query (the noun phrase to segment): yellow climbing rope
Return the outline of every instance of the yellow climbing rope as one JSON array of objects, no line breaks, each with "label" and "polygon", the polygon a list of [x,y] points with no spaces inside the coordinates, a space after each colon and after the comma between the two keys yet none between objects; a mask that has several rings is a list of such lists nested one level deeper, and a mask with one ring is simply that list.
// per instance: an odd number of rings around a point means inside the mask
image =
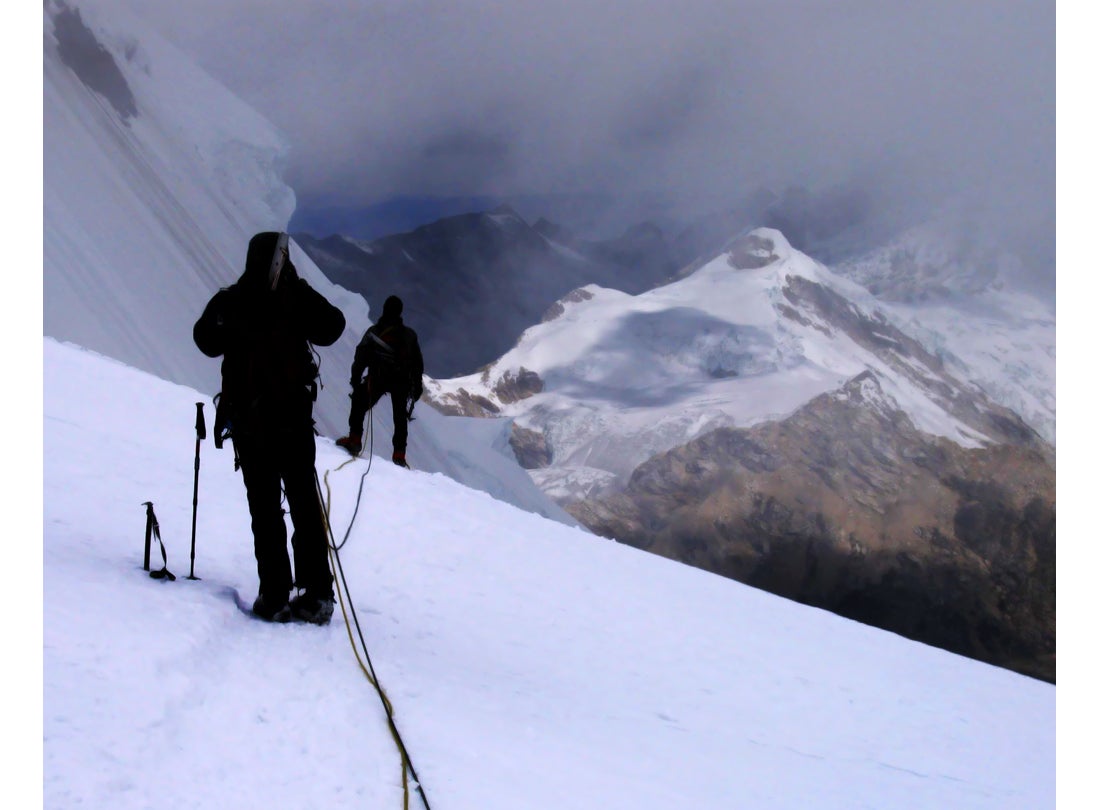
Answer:
[{"label": "yellow climbing rope", "polygon": [[[334,577],[335,589],[344,619],[350,645],[363,674],[375,689],[384,707],[390,732],[401,757],[403,797],[403,809],[408,810],[410,799],[410,773],[426,809],[431,810],[427,798],[420,783],[408,752],[395,723],[392,704],[374,671],[347,585],[330,521],[331,491],[328,480],[329,471],[326,471],[324,478],[327,497],[322,496],[318,480],[318,494],[322,501],[322,513],[328,539],[330,562],[338,576]],[[353,620],[359,636],[358,645],[352,631]],[[338,471],[355,459],[350,459],[337,467]],[[360,486],[360,496],[362,489],[362,480]],[[348,535],[351,528],[349,524]]]},{"label": "yellow climbing rope", "polygon": [[[409,767],[409,759],[403,743],[392,721],[393,706],[384,690],[360,654],[359,648],[352,633],[342,589],[338,580],[334,579],[337,594],[349,641],[357,661],[364,675],[378,693],[386,712],[392,737],[401,755],[402,768],[403,810],[408,810],[410,798],[408,777]],[[335,555],[335,550],[330,547],[329,552],[331,560]]]}]

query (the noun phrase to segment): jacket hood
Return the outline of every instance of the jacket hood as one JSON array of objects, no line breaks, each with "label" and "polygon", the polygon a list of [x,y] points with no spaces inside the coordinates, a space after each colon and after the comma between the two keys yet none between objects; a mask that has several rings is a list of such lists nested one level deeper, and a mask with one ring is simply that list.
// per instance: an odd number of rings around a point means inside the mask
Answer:
[{"label": "jacket hood", "polygon": [[395,295],[391,295],[384,302],[382,313],[382,319],[390,320],[399,319],[403,310],[403,303],[399,297]]},{"label": "jacket hood", "polygon": [[[272,275],[273,261],[276,257],[276,251],[282,232],[259,232],[251,238],[248,247],[245,270],[240,279],[242,286],[255,290],[272,289]],[[287,255],[278,278],[279,284],[297,277],[296,270]]]}]

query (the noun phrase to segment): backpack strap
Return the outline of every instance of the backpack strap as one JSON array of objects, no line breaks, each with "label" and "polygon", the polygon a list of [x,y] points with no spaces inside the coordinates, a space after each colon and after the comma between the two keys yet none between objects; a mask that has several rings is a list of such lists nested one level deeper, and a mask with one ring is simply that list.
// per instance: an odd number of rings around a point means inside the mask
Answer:
[{"label": "backpack strap", "polygon": [[[380,350],[391,356],[395,356],[394,348],[378,334],[373,332],[368,332],[368,334]],[[382,334],[388,333],[391,330],[387,329]]]}]

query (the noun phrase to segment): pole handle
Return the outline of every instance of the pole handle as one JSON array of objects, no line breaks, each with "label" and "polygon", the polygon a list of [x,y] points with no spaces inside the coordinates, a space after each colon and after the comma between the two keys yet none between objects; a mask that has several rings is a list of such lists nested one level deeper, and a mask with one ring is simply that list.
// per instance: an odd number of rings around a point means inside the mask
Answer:
[{"label": "pole handle", "polygon": [[200,441],[205,439],[207,434],[203,408],[204,404],[203,402],[197,402],[196,405],[197,410],[196,415],[196,430],[197,440]]}]

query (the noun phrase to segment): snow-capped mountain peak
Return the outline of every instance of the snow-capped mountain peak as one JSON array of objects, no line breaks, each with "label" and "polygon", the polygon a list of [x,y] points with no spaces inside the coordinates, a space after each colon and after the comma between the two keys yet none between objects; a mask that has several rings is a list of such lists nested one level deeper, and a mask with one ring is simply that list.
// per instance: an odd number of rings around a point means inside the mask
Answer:
[{"label": "snow-capped mountain peak", "polygon": [[560,300],[543,322],[527,328],[514,348],[476,375],[431,382],[428,393],[438,406],[456,413],[504,415],[513,418],[520,430],[540,435],[555,461],[532,471],[536,479],[561,498],[565,493],[554,480],[601,481],[601,487],[623,485],[626,476],[645,459],[719,426],[746,427],[785,416],[813,397],[832,390],[869,368],[874,370],[885,391],[928,433],[945,436],[965,446],[977,446],[995,439],[978,406],[962,408],[958,399],[941,391],[945,384],[953,391],[969,389],[961,380],[946,380],[941,361],[889,323],[867,291],[793,248],[778,230],[758,229],[735,241],[728,249],[684,278],[636,296],[588,284]]}]

